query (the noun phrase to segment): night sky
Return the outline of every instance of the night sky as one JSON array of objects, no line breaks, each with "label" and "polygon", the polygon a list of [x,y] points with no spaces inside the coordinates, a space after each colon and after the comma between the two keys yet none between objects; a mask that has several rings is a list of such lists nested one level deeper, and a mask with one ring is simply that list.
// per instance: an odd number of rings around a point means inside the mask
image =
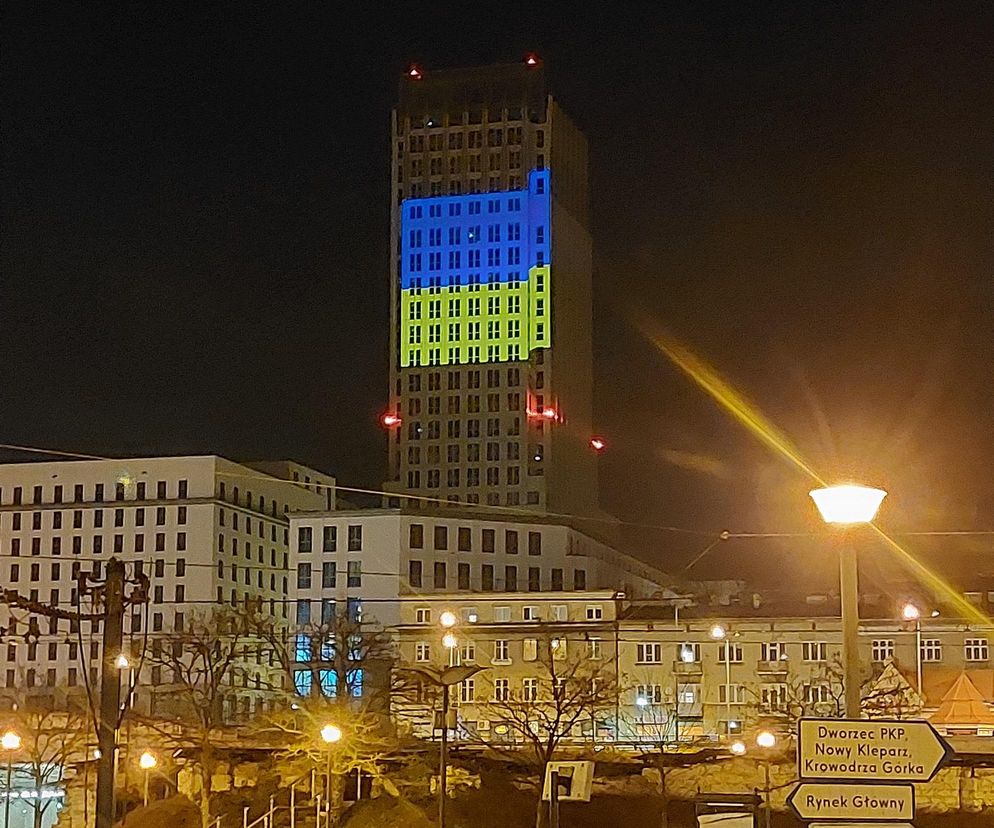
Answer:
[{"label": "night sky", "polygon": [[[595,262],[596,423],[611,445],[601,461],[601,504],[627,521],[720,531],[790,531],[812,525],[807,479],[761,444],[668,363],[634,322],[646,318],[705,360],[776,423],[808,461],[827,476],[854,474],[890,489],[888,521],[898,529],[994,529],[994,197],[994,17],[987,3],[797,4],[663,3],[617,19],[610,4],[585,18],[574,4],[410,4],[348,15],[340,4],[134,4],[7,3],[3,22],[2,267],[0,274],[0,441],[116,455],[213,452],[236,458],[292,457],[337,474],[342,484],[378,487],[385,473],[385,439],[376,422],[387,396],[389,114],[399,73],[413,60],[432,68],[515,60],[533,48],[545,58],[552,91],[588,135],[591,149]],[[632,527],[651,559],[676,568],[708,538]],[[994,538],[972,542],[994,572]]]}]

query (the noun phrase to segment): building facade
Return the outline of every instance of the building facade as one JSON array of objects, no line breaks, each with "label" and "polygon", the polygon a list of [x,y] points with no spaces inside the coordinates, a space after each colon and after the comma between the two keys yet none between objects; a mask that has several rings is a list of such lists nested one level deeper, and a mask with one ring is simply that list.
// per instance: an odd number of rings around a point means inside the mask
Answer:
[{"label": "building facade", "polygon": [[390,434],[388,491],[421,496],[426,504],[454,501],[588,515],[597,508],[596,459],[592,446],[591,245],[588,218],[587,148],[584,137],[546,90],[541,62],[532,56],[521,63],[478,68],[429,71],[412,68],[400,81],[399,101],[392,120],[391,201],[391,341],[390,402],[384,420]]},{"label": "building facade", "polygon": [[[0,580],[4,586],[35,602],[68,610],[89,610],[89,600],[78,593],[77,575],[83,571],[99,581],[112,557],[125,562],[128,577],[148,576],[149,604],[132,606],[125,619],[125,654],[138,654],[146,638],[165,637],[217,605],[244,605],[250,598],[278,619],[288,619],[293,585],[289,568],[289,516],[296,510],[325,508],[335,479],[290,462],[271,467],[285,479],[214,455],[0,464]],[[0,649],[0,690],[13,698],[24,693],[82,693],[87,679],[95,684],[101,657],[100,630],[84,621],[78,631],[66,620],[54,620],[0,603],[0,625],[10,631]],[[168,684],[169,677],[149,672],[140,685],[151,690]],[[40,635],[30,642],[23,636],[35,621]],[[262,696],[245,700],[254,710]]]},{"label": "building facade", "polygon": [[402,509],[379,509],[290,515],[291,565],[296,569],[296,623],[301,626],[332,619],[339,608],[348,606],[354,616],[362,605],[364,616],[390,628],[400,622],[401,598],[411,595],[480,593],[488,601],[493,593],[527,591],[565,593],[607,588],[645,597],[661,590],[666,575],[566,525],[524,515],[514,518]]},{"label": "building facade", "polygon": [[[439,669],[452,662],[483,667],[470,683],[453,689],[461,738],[492,740],[495,728],[502,733],[508,698],[548,705],[551,692],[549,670],[542,665],[541,642],[555,641],[563,662],[580,660],[590,676],[607,675],[616,691],[576,723],[573,739],[612,741],[635,747],[678,742],[719,743],[742,737],[762,727],[790,734],[799,716],[842,716],[841,628],[836,607],[819,604],[756,608],[699,606],[675,608],[672,601],[633,601],[610,591],[579,594],[541,592],[470,596],[460,593],[411,596],[402,601],[398,636],[401,664]],[[896,606],[892,618],[876,613],[860,622],[864,709],[869,716],[926,717],[935,712],[960,676],[967,676],[989,710],[994,708],[994,662],[990,659],[994,625],[981,628],[954,617],[935,616],[911,622],[901,620]],[[432,734],[431,704],[400,698],[393,703],[397,717],[422,737]],[[456,624],[444,628],[438,621],[445,610],[455,614]],[[452,631],[457,645],[449,650],[443,642]],[[535,722],[548,721],[536,712]]]}]

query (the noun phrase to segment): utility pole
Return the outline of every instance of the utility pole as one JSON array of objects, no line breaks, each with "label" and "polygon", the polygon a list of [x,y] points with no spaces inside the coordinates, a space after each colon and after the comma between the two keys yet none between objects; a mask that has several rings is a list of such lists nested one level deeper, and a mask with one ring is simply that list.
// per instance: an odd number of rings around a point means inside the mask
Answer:
[{"label": "utility pole", "polygon": [[96,828],[112,828],[115,815],[115,775],[117,760],[117,728],[120,712],[120,676],[116,662],[122,648],[123,630],[125,566],[122,562],[113,557],[108,563],[103,592],[104,601],[103,624],[103,647],[101,665],[100,713],[98,728],[98,741],[100,752],[97,779],[96,802]]}]

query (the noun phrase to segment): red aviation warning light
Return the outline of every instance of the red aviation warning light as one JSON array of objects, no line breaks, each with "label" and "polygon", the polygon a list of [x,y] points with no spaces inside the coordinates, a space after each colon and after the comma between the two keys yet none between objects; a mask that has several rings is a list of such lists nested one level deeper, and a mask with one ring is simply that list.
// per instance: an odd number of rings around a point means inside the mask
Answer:
[{"label": "red aviation warning light", "polygon": [[419,66],[415,64],[412,64],[407,73],[408,77],[413,80],[421,80],[423,76],[423,72]]},{"label": "red aviation warning light", "polygon": [[594,451],[599,454],[603,452],[606,448],[606,441],[601,437],[595,436],[590,439],[589,444]]},{"label": "red aviation warning light", "polygon": [[386,412],[381,416],[380,421],[385,428],[394,428],[400,426],[402,422],[402,418],[398,415],[391,412]]}]

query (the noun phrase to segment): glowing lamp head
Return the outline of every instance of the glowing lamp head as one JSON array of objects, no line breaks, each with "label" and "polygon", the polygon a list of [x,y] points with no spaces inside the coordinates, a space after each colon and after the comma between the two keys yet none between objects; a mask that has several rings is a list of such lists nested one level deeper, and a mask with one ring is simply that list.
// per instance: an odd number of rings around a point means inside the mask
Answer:
[{"label": "glowing lamp head", "polygon": [[606,443],[603,438],[595,436],[590,439],[589,443],[591,447],[595,452],[600,453],[604,451],[606,447]]},{"label": "glowing lamp head", "polygon": [[326,743],[331,744],[339,742],[342,737],[342,731],[338,726],[331,724],[327,724],[320,731],[322,740]]},{"label": "glowing lamp head", "polygon": [[458,638],[453,632],[447,632],[442,639],[443,646],[450,650],[455,649],[458,645]]},{"label": "glowing lamp head", "polygon": [[130,667],[130,662],[127,656],[122,652],[117,658],[115,662],[116,666],[120,669],[126,669]]},{"label": "glowing lamp head", "polygon": [[416,65],[412,65],[409,69],[407,73],[408,77],[413,80],[418,80],[422,79],[423,75],[422,70]]},{"label": "glowing lamp head", "polygon": [[551,408],[543,408],[541,414],[542,417],[547,420],[555,420],[557,417],[557,413],[555,409]]},{"label": "glowing lamp head", "polygon": [[399,426],[402,422],[402,418],[396,414],[391,412],[387,412],[381,415],[380,421],[383,426],[387,428],[393,428]]},{"label": "glowing lamp head", "polygon": [[525,64],[530,67],[534,67],[539,64],[539,60],[538,56],[534,53],[528,53],[525,58]]},{"label": "glowing lamp head", "polygon": [[726,629],[721,624],[715,624],[710,630],[710,637],[715,640],[722,640],[726,638],[727,634]]},{"label": "glowing lamp head", "polygon": [[810,494],[824,521],[829,524],[846,525],[866,524],[873,520],[886,494],[884,490],[856,485],[848,484],[813,490]]},{"label": "glowing lamp head", "polygon": [[19,735],[12,731],[6,731],[0,739],[0,745],[5,750],[18,750],[21,746],[21,739]]},{"label": "glowing lamp head", "polygon": [[643,708],[648,706],[648,699],[644,696],[640,696],[636,697],[635,703],[638,707]]},{"label": "glowing lamp head", "polygon": [[157,766],[157,758],[150,752],[146,751],[141,754],[139,761],[139,766],[145,770],[149,770]]},{"label": "glowing lamp head", "polygon": [[735,755],[741,756],[745,754],[747,749],[745,743],[740,740],[737,740],[730,745],[730,751]]},{"label": "glowing lamp head", "polygon": [[446,610],[441,613],[439,617],[439,622],[442,627],[448,629],[453,627],[457,622],[457,617],[452,611]]},{"label": "glowing lamp head", "polygon": [[907,621],[915,621],[919,619],[921,615],[920,610],[914,604],[908,603],[903,606],[902,611],[902,618]]},{"label": "glowing lamp head", "polygon": [[775,735],[769,731],[761,731],[756,737],[756,742],[758,746],[765,749],[769,749],[775,747],[777,741]]}]

